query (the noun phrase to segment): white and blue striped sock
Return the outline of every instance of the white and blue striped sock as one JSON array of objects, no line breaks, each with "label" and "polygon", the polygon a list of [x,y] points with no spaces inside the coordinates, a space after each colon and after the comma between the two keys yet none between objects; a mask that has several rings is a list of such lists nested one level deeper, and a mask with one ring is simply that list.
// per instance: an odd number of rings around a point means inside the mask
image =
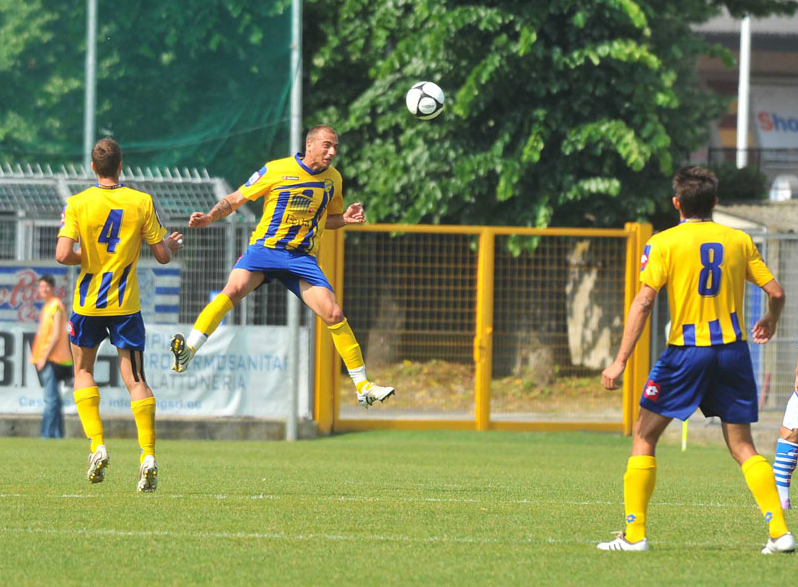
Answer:
[{"label": "white and blue striped sock", "polygon": [[783,505],[789,502],[789,494],[792,474],[798,463],[798,445],[780,438],[777,443],[773,468],[778,492]]}]

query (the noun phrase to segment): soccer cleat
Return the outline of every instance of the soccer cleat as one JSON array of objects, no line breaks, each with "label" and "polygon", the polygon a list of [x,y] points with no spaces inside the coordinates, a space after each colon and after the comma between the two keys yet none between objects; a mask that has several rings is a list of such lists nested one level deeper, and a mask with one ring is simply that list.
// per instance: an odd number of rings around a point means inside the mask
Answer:
[{"label": "soccer cleat", "polygon": [[637,552],[648,551],[649,547],[647,539],[645,538],[637,542],[632,543],[627,541],[623,532],[616,532],[617,536],[614,540],[606,542],[602,542],[597,545],[598,549],[606,551],[628,551]]},{"label": "soccer cleat", "polygon": [[91,453],[88,460],[89,466],[87,473],[87,480],[92,484],[104,482],[105,470],[109,465],[109,457],[105,445],[99,445],[93,454]]},{"label": "soccer cleat", "polygon": [[137,486],[137,492],[154,492],[157,487],[157,482],[158,468],[154,456],[148,454],[140,465],[140,474]]},{"label": "soccer cleat", "polygon": [[761,551],[762,554],[787,553],[793,553],[796,548],[796,542],[793,536],[789,531],[776,539],[769,538],[766,544]]},{"label": "soccer cleat", "polygon": [[357,397],[359,404],[367,408],[373,404],[376,400],[382,402],[389,397],[394,394],[395,390],[393,387],[385,387],[379,386],[367,380],[362,386],[359,386]]},{"label": "soccer cleat", "polygon": [[176,372],[181,373],[186,371],[188,363],[192,360],[196,351],[193,347],[186,345],[185,339],[182,334],[177,333],[172,338],[170,342],[170,349],[175,357],[175,362],[172,368]]}]

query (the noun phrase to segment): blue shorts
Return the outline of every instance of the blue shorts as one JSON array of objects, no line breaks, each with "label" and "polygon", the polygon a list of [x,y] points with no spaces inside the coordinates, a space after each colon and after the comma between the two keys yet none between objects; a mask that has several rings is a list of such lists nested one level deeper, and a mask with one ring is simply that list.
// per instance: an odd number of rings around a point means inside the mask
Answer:
[{"label": "blue shorts", "polygon": [[652,369],[640,402],[640,406],[663,416],[686,420],[698,407],[706,417],[718,416],[724,422],[738,424],[752,423],[758,420],[757,390],[747,342],[740,341],[727,344],[703,347],[687,346],[668,346]]},{"label": "blue shorts", "polygon": [[145,348],[145,328],[141,313],[138,312],[134,314],[117,316],[86,316],[73,313],[68,324],[69,339],[71,343],[84,348],[96,348],[108,335],[112,345],[120,349],[131,349],[143,352]]},{"label": "blue shorts", "polygon": [[254,244],[249,246],[245,252],[236,263],[234,268],[246,270],[252,272],[259,271],[264,273],[266,279],[263,283],[267,283],[276,278],[298,297],[302,299],[298,280],[303,280],[314,286],[321,286],[333,291],[332,287],[319,266],[316,258],[308,254],[288,250],[267,248],[259,244]]}]

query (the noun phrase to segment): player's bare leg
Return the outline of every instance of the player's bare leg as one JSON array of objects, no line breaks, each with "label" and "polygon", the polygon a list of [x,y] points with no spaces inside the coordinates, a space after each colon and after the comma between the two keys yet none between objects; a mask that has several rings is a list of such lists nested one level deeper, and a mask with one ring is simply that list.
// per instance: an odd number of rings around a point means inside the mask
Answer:
[{"label": "player's bare leg", "polygon": [[335,347],[342,358],[356,387],[358,402],[367,408],[376,401],[382,402],[396,392],[393,387],[378,385],[367,379],[365,366],[360,347],[336,299],[334,292],[322,286],[314,286],[303,280],[299,280],[299,286],[303,300],[327,326],[332,336]]},{"label": "player's bare leg", "polygon": [[262,284],[265,278],[264,274],[259,271],[252,272],[244,269],[234,268],[229,275],[228,281],[221,293],[203,309],[187,339],[182,334],[178,333],[173,336],[170,343],[170,347],[175,359],[173,370],[177,372],[184,372],[195,355],[219,325],[226,314],[248,294]]}]

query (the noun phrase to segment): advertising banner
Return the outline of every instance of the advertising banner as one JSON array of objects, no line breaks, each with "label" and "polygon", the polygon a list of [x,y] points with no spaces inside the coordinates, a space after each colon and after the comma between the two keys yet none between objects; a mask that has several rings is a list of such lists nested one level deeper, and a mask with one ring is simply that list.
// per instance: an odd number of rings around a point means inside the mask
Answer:
[{"label": "advertising banner", "polygon": [[[169,341],[175,332],[189,333],[191,325],[148,325],[146,329],[146,349],[144,355],[145,376],[157,400],[158,417],[180,416],[197,417],[242,416],[285,419],[288,410],[290,385],[290,361],[300,360],[299,417],[310,417],[308,364],[309,360],[309,329],[300,329],[300,357],[289,356],[289,327],[261,326],[220,326],[191,363],[188,372],[179,374],[172,371],[173,356],[169,348]],[[29,362],[30,346],[36,331],[36,323],[0,323],[0,413],[32,414],[42,412],[42,392],[34,366]],[[100,346],[95,373],[101,396],[100,415],[131,415],[129,395],[119,375],[117,351],[106,339]],[[64,389],[65,414],[76,413],[71,389]]]}]

